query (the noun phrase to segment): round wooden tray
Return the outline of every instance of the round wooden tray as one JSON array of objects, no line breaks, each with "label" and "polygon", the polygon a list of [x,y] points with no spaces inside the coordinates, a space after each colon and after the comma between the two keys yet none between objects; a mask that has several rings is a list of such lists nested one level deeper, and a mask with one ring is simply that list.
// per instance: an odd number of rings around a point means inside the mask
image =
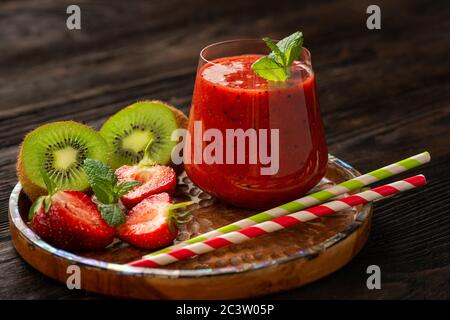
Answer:
[{"label": "round wooden tray", "polygon": [[[41,272],[54,279],[67,283],[67,266],[77,264],[81,271],[81,289],[111,296],[144,299],[226,299],[254,297],[298,287],[319,279],[335,271],[347,263],[358,253],[365,243],[369,233],[373,206],[369,204],[260,237],[238,245],[234,245],[158,269],[150,269],[131,267],[122,264],[138,258],[145,253],[118,240],[103,250],[99,251],[73,253],[58,249],[41,240],[26,223],[26,219],[30,203],[18,183],[11,194],[9,215],[11,236],[15,247],[24,260]],[[179,178],[179,182],[175,196],[177,200],[190,198],[196,203],[191,220],[184,226],[179,234],[178,240],[183,240],[227,224],[254,213],[226,205],[212,198],[193,185],[183,173]],[[317,188],[324,188],[333,183],[338,183],[359,175],[350,165],[330,155],[326,177]]]}]

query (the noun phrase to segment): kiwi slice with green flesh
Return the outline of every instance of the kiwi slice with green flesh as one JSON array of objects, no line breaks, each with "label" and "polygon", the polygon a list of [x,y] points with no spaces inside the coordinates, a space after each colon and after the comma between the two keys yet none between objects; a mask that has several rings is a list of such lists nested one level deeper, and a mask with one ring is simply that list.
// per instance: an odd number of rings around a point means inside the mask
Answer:
[{"label": "kiwi slice with green flesh", "polygon": [[123,165],[148,164],[156,163],[164,165],[170,163],[172,149],[176,146],[177,141],[171,141],[171,136],[174,130],[178,129],[177,120],[171,107],[159,101],[145,101],[135,103],[118,112],[105,122],[100,131],[100,133],[105,139],[112,149],[111,162],[112,167],[117,168]]},{"label": "kiwi slice with green flesh", "polygon": [[54,182],[59,189],[66,190],[85,190],[89,188],[89,184],[83,169],[83,163],[86,158],[91,158],[101,160],[107,163],[110,152],[108,145],[101,135],[91,128],[82,124],[71,121],[63,121],[44,125],[35,129],[26,136],[21,146],[18,159],[17,168],[19,179],[26,194],[32,199],[46,193],[44,181],[42,177],[42,172],[45,171],[50,179]]}]

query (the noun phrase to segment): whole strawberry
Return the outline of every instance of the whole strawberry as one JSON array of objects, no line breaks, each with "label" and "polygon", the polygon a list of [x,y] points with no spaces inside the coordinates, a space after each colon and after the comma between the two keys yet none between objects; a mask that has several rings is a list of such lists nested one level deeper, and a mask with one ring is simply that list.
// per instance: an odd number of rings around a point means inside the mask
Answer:
[{"label": "whole strawberry", "polygon": [[120,239],[142,249],[157,249],[165,247],[172,244],[177,235],[178,231],[177,223],[187,216],[189,212],[177,212],[179,208],[189,205],[190,202],[171,204],[171,197],[166,193],[156,194],[143,200],[132,209],[128,214],[125,222],[117,227],[117,234]]},{"label": "whole strawberry", "polygon": [[115,229],[107,224],[101,215],[97,207],[92,201],[90,197],[79,191],[58,191],[46,196],[39,198],[30,210],[30,215],[32,227],[38,235],[58,248],[68,250],[89,250],[102,249],[108,245],[113,241],[115,234]]}]

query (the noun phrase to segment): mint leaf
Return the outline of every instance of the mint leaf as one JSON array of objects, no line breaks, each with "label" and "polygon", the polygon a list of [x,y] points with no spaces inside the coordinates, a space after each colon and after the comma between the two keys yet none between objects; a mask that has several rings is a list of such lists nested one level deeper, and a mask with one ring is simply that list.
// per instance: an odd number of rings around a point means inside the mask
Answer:
[{"label": "mint leaf", "polygon": [[97,207],[100,211],[103,218],[109,225],[114,226],[124,223],[126,219],[123,210],[118,204],[119,198],[130,190],[139,183],[135,181],[129,181],[118,184],[117,178],[113,169],[101,161],[93,159],[86,159],[84,162],[84,169],[92,189],[98,201]]},{"label": "mint leaf", "polygon": [[252,70],[264,79],[271,81],[285,81],[289,78],[290,74],[289,68],[291,67],[293,63],[300,55],[303,42],[303,34],[300,32],[296,32],[291,35],[281,40],[276,45],[272,39],[266,37],[262,39],[272,51],[269,55],[259,59],[252,64]]},{"label": "mint leaf", "polygon": [[103,218],[109,225],[114,227],[125,222],[126,218],[124,213],[122,209],[120,208],[118,204],[99,204],[99,209]]},{"label": "mint leaf", "polygon": [[125,215],[118,203],[120,197],[128,192],[137,185],[140,183],[136,181],[128,181],[119,183],[113,169],[99,160],[90,159],[86,159],[83,167],[91,187],[97,199],[97,206],[100,211],[103,218],[109,225],[114,226],[125,222]]},{"label": "mint leaf", "polygon": [[140,184],[138,181],[125,181],[115,186],[115,192],[118,198],[126,194],[136,186]]},{"label": "mint leaf", "polygon": [[262,39],[270,49],[272,49],[273,52],[269,55],[269,57],[277,62],[280,66],[284,66],[285,64],[286,59],[285,55],[273,41],[273,40],[267,37],[266,37]]},{"label": "mint leaf", "polygon": [[300,55],[303,43],[303,36],[302,32],[296,32],[291,35],[281,40],[277,43],[277,47],[283,52],[286,58],[286,62],[285,66],[291,66],[292,64]]},{"label": "mint leaf", "polygon": [[115,193],[115,186],[117,182],[117,178],[112,168],[105,164],[101,161],[93,159],[85,159],[83,167],[90,185],[98,200],[99,201],[104,204],[111,204],[117,202],[118,198]]},{"label": "mint leaf", "polygon": [[86,174],[88,178],[89,183],[94,180],[101,179],[106,183],[113,185],[115,185],[117,181],[117,178],[115,174],[113,169],[101,161],[99,160],[89,158],[84,161],[84,165],[83,167]]},{"label": "mint leaf", "polygon": [[261,77],[266,79],[270,81],[285,81],[289,76],[285,68],[274,60],[267,56],[266,56],[259,59],[252,64],[252,70],[256,73]]},{"label": "mint leaf", "polygon": [[92,189],[94,193],[99,201],[105,204],[109,204],[113,203],[117,201],[115,198],[114,191],[114,185],[112,185],[106,180],[99,178],[95,178],[95,180],[91,182],[90,183]]}]

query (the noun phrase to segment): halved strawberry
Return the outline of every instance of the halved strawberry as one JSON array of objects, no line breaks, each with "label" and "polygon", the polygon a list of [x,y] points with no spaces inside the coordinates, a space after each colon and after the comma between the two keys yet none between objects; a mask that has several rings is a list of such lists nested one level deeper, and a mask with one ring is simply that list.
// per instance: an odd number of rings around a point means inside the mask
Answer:
[{"label": "halved strawberry", "polygon": [[161,193],[147,198],[142,201],[129,212],[125,223],[117,227],[117,234],[120,239],[140,248],[147,249],[157,249],[165,247],[171,244],[177,235],[178,229],[176,225],[176,221],[180,214],[175,211],[179,208],[188,205],[190,203],[185,203],[171,204],[171,197],[166,193]]},{"label": "halved strawberry", "polygon": [[107,224],[101,215],[91,198],[79,191],[59,191],[50,196],[42,197],[37,200],[42,202],[32,207],[30,214],[31,214],[33,228],[40,237],[61,249],[72,250],[92,250],[104,248],[113,241],[115,234],[115,229]]},{"label": "halved strawberry", "polygon": [[152,195],[164,192],[171,193],[173,192],[176,186],[176,176],[175,172],[171,167],[158,165],[152,166],[141,166],[137,165],[133,166],[124,165],[116,170],[116,175],[118,179],[119,183],[127,181],[137,181],[141,183],[123,196],[122,195],[121,200],[126,207],[130,209],[146,198]]}]

